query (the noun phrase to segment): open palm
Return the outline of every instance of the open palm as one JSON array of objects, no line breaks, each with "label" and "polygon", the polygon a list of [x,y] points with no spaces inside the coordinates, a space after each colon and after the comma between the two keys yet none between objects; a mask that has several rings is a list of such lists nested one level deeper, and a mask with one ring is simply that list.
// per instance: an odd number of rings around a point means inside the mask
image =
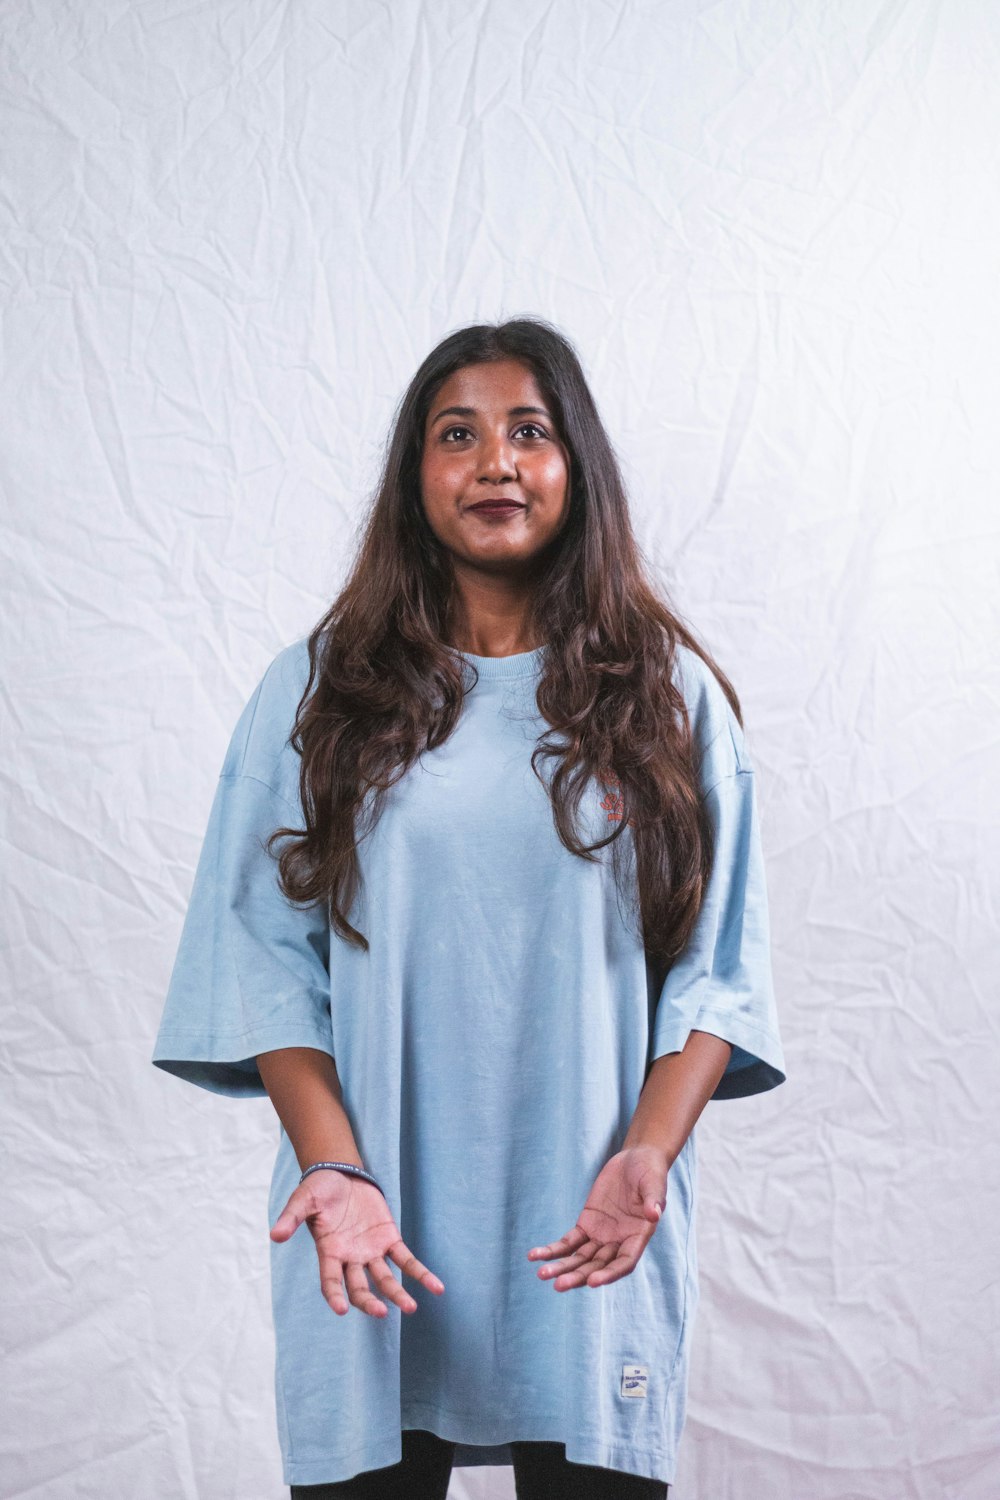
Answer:
[{"label": "open palm", "polygon": [[332,1170],[311,1175],[296,1187],[270,1232],[272,1241],[285,1242],[304,1221],[315,1242],[319,1263],[321,1291],[335,1313],[345,1315],[349,1304],[376,1318],[388,1316],[388,1307],[370,1289],[365,1274],[369,1273],[385,1299],[411,1315],[419,1304],[397,1280],[387,1261],[392,1260],[401,1270],[439,1296],[445,1285],[416,1257],[403,1240],[384,1196],[374,1185]]},{"label": "open palm", "polygon": [[585,1284],[594,1287],[613,1282],[632,1272],[654,1232],[666,1200],[668,1164],[663,1152],[651,1146],[632,1146],[619,1152],[605,1164],[595,1181],[574,1228],[556,1242],[529,1250],[528,1259],[554,1261],[538,1270],[540,1279],[552,1279],[556,1291],[565,1291]]}]

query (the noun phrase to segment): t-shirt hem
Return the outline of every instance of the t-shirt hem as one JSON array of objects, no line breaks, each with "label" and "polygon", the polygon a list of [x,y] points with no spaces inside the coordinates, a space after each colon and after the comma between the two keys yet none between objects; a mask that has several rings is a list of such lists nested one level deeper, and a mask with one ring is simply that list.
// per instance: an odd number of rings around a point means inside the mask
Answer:
[{"label": "t-shirt hem", "polygon": [[234,1096],[267,1096],[256,1062],[256,1055],[261,1052],[296,1046],[310,1047],[334,1056],[330,1033],[306,1024],[295,1025],[282,1021],[258,1026],[246,1032],[206,1034],[201,1030],[178,1027],[160,1032],[150,1061],[159,1069],[215,1093]]},{"label": "t-shirt hem", "polygon": [[654,1028],[651,1061],[668,1053],[682,1050],[693,1030],[704,1030],[720,1037],[749,1054],[751,1061],[744,1066],[729,1069],[723,1076],[713,1098],[740,1097],[765,1091],[775,1087],[786,1080],[785,1064],[781,1042],[773,1032],[721,1010],[706,1006],[690,1019],[678,1017],[667,1024]]},{"label": "t-shirt hem", "polygon": [[[676,1455],[665,1449],[638,1448],[632,1444],[611,1442],[598,1434],[585,1430],[566,1435],[561,1417],[553,1413],[544,1417],[496,1419],[485,1426],[481,1414],[452,1411],[437,1404],[410,1400],[402,1406],[401,1428],[421,1428],[456,1444],[455,1468],[480,1467],[480,1461],[463,1453],[462,1449],[498,1449],[514,1441],[551,1441],[565,1443],[567,1460],[673,1483],[676,1469]],[[286,1457],[283,1476],[286,1485],[334,1483],[362,1472],[399,1462],[399,1447],[392,1442],[367,1449],[356,1448],[344,1455],[332,1453],[307,1459]],[[503,1467],[492,1454],[481,1463]]]},{"label": "t-shirt hem", "polygon": [[[356,1476],[361,1473],[390,1466],[400,1460],[396,1444],[368,1452],[359,1452],[346,1460],[335,1454],[306,1461],[298,1460],[283,1465],[283,1481],[285,1485],[333,1484]],[[566,1450],[567,1458],[572,1462],[606,1468],[671,1484],[675,1482],[676,1465],[671,1463],[662,1455],[645,1450],[578,1441],[567,1443]],[[461,1447],[499,1446],[463,1443],[457,1443],[454,1467],[458,1469],[483,1467],[474,1460],[462,1457]],[[494,1464],[491,1459],[489,1467],[508,1467],[512,1465]],[[426,1430],[437,1430],[425,1422],[421,1424]]]}]

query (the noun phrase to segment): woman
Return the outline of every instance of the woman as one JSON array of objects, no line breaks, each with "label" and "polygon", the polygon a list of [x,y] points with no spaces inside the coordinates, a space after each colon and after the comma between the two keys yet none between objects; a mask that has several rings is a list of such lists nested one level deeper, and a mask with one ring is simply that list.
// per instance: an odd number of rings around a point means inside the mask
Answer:
[{"label": "woman", "polygon": [[767,907],[754,786],[737,697],[727,679],[646,579],[618,466],[572,346],[544,320],[522,319],[453,332],[423,361],[399,406],[367,528],[346,586],[309,636],[278,653],[243,710],[223,765],[152,1061],[217,1093],[269,1096],[282,1124],[269,1201],[279,1438],[292,1497],[445,1497],[452,1465],[512,1464],[519,1497],[665,1497],[682,1431],[697,1285],[694,1124],[707,1101],[769,1090],[785,1078],[770,970]]}]

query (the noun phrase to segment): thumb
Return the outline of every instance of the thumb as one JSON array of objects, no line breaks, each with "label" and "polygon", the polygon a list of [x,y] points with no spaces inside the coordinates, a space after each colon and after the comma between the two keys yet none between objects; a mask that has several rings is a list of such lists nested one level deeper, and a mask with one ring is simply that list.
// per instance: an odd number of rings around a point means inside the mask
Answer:
[{"label": "thumb", "polygon": [[643,1209],[647,1217],[654,1222],[658,1222],[665,1206],[665,1192],[661,1184],[657,1181],[647,1177],[641,1184],[641,1194],[643,1202]]},{"label": "thumb", "polygon": [[293,1207],[291,1199],[281,1213],[270,1231],[270,1238],[279,1242],[283,1242],[290,1238],[306,1218],[304,1207]]}]

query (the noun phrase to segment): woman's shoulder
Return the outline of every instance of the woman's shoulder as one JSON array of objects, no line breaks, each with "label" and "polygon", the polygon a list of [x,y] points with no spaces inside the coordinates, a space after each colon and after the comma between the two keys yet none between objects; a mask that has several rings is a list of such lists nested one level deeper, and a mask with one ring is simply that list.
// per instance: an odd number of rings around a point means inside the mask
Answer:
[{"label": "woman's shoulder", "polygon": [[265,783],[293,802],[298,794],[298,755],[289,741],[296,715],[309,676],[308,637],[303,636],[278,651],[266,667],[245,703],[232,734],[221,775],[250,777]]},{"label": "woman's shoulder", "polygon": [[678,642],[674,652],[673,679],[685,702],[698,756],[703,792],[725,777],[744,771],[752,771],[745,733],[714,671],[698,653],[682,642]]}]

